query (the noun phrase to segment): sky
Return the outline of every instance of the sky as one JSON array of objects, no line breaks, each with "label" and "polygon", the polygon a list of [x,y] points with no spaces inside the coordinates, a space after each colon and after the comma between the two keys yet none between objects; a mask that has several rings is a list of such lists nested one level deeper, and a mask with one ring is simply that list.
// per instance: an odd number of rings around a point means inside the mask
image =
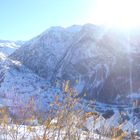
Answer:
[{"label": "sky", "polygon": [[44,31],[48,28],[52,26],[61,26],[66,27],[71,25],[78,24],[82,25],[87,23],[94,22],[94,11],[96,3],[96,0],[0,0],[0,39],[9,40],[28,40],[34,37]]}]

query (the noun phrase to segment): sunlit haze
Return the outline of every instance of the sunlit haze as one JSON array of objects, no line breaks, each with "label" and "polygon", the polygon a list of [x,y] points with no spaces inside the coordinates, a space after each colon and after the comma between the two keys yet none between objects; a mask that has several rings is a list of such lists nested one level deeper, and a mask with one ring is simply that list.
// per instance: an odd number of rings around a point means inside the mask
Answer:
[{"label": "sunlit haze", "polygon": [[140,10],[139,5],[140,7],[140,0],[99,0],[96,2],[95,11],[95,16],[93,17],[93,21],[96,21],[97,24],[102,24],[111,27],[115,27],[123,29],[129,29],[137,27],[140,25],[140,15],[139,17]]},{"label": "sunlit haze", "polygon": [[15,40],[27,40],[39,34],[48,28],[52,26],[61,26],[66,27],[75,24],[82,25],[88,23],[103,25],[109,27],[125,29],[129,29],[140,25],[140,15],[139,17],[140,10],[139,6],[140,4],[140,0],[58,0],[25,0],[21,1],[17,0],[0,0],[0,39]]}]

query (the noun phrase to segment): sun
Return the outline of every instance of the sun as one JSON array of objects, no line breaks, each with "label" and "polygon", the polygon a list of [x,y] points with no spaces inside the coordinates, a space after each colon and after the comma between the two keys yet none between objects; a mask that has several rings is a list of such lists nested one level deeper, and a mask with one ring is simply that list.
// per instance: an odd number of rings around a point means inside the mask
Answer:
[{"label": "sun", "polygon": [[138,27],[140,26],[140,0],[97,0],[96,4],[94,20],[97,24],[101,24],[109,27],[113,27],[125,29],[129,29],[133,28]]}]

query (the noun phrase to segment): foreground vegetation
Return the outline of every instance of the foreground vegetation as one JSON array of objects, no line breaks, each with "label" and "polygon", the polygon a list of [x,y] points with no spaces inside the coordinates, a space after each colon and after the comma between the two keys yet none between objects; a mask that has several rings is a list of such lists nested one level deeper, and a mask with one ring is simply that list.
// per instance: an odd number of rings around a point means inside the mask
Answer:
[{"label": "foreground vegetation", "polygon": [[79,102],[79,98],[76,97],[76,93],[71,89],[69,88],[68,83],[67,81],[63,86],[64,96],[63,100],[60,100],[59,96],[55,97],[53,102],[49,104],[49,111],[44,114],[39,112],[40,113],[36,113],[34,106],[35,106],[33,98],[30,99],[26,105],[16,106],[15,110],[17,111],[13,113],[11,113],[6,107],[2,107],[0,110],[0,139],[3,140],[23,140],[27,139],[32,140],[87,140],[91,139],[92,140],[96,139],[111,140],[109,139],[118,140],[122,140],[123,138],[135,140],[135,136],[131,134],[131,137],[127,138],[127,133],[121,130],[121,125],[114,127],[107,126],[105,122],[105,120],[100,127],[101,128],[97,130],[94,128],[99,121],[102,121],[100,116],[93,108],[93,112],[85,112],[81,107]]}]

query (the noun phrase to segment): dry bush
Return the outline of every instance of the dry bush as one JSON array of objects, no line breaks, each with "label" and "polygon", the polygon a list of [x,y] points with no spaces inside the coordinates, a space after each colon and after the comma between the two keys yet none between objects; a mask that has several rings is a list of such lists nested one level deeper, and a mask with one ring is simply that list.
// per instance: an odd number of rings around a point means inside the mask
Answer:
[{"label": "dry bush", "polygon": [[[63,85],[63,91],[64,91],[63,95],[64,97],[62,101],[59,95],[55,96],[54,100],[50,105],[49,112],[47,112],[47,114],[36,113],[34,107],[35,109],[35,103],[34,98],[31,98],[27,103],[27,104],[20,102],[20,104],[15,104],[14,112],[9,114],[9,112],[7,108],[2,108],[0,111],[0,139],[9,140],[22,140],[26,139],[35,140],[85,140],[91,139],[94,140],[95,138],[94,139],[93,134],[97,132],[92,132],[86,128],[85,125],[86,122],[90,117],[94,120],[90,122],[92,126],[96,125],[97,121],[100,116],[100,115],[95,112],[94,111],[95,107],[92,112],[84,112],[84,111],[81,107],[79,101],[81,100],[76,97],[76,93],[70,88],[69,87],[69,83],[67,80]],[[108,127],[105,122],[101,127],[98,139],[102,139],[101,138],[102,135],[105,139],[108,138],[116,140],[120,140],[125,137],[126,134],[119,129],[119,127],[113,128]],[[44,115],[47,116],[44,120]]]}]

